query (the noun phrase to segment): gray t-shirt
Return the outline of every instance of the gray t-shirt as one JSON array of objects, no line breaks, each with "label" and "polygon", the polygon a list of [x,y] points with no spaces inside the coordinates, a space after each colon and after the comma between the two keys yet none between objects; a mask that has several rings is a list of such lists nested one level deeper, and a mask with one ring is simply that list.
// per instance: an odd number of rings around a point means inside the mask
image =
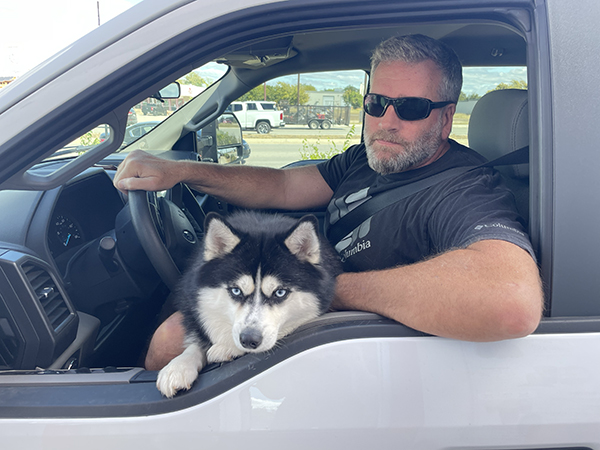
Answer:
[{"label": "gray t-shirt", "polygon": [[[535,258],[523,219],[518,214],[513,194],[504,184],[500,175],[495,169],[481,168],[442,182],[404,198],[376,213],[338,242],[334,244],[343,261],[345,271],[352,272],[383,269],[417,262],[434,255],[453,249],[466,247],[480,240],[493,239],[508,241],[526,250]],[[451,140],[451,149],[434,163],[418,169],[384,176],[377,173],[368,166],[364,144],[357,145],[317,166],[322,176],[334,192],[326,217],[325,232],[341,217],[379,192],[405,185],[455,167],[476,166],[484,162],[484,158],[472,150]]]}]

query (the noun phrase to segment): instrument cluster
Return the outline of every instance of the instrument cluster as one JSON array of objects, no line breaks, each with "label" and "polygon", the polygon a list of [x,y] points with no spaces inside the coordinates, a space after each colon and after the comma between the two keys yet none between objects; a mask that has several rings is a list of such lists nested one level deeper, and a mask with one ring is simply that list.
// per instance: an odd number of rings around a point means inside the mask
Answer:
[{"label": "instrument cluster", "polygon": [[85,242],[85,237],[81,230],[81,227],[76,220],[66,213],[55,214],[50,224],[49,237],[49,246],[53,255],[56,256],[80,245]]}]

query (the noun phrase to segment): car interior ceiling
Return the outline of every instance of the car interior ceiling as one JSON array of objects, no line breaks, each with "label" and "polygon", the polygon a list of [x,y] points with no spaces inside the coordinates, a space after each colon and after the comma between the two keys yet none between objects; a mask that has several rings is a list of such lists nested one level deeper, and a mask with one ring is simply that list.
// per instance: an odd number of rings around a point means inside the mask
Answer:
[{"label": "car interior ceiling", "polygon": [[[280,76],[301,73],[309,67],[311,72],[339,70],[369,70],[371,50],[385,38],[395,35],[422,33],[439,39],[451,46],[457,53],[464,66],[526,66],[526,47],[524,39],[510,27],[496,24],[437,24],[427,26],[419,25],[384,28],[372,28],[301,33],[296,34],[292,37],[278,38],[242,48],[216,59],[217,62],[225,63],[232,67],[238,76],[250,85],[257,85],[264,81]],[[352,52],[348,52],[347,48],[352,48]]]}]

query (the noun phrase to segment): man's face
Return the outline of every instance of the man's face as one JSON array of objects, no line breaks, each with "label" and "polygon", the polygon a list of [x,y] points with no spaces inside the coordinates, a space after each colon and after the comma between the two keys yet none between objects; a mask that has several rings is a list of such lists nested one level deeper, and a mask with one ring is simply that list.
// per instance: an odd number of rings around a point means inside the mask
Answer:
[{"label": "man's face", "polygon": [[[455,105],[452,104],[442,108],[432,110],[428,118],[416,121],[403,121],[396,114],[391,104],[382,117],[373,117],[365,114],[365,141],[370,168],[382,174],[396,173],[424,166],[438,159],[450,147],[447,140],[450,134]],[[412,64],[397,61],[381,63],[372,76],[370,92],[392,98],[405,97],[423,97],[435,102],[449,100],[440,98],[437,93],[442,79],[441,73],[432,61]]]}]

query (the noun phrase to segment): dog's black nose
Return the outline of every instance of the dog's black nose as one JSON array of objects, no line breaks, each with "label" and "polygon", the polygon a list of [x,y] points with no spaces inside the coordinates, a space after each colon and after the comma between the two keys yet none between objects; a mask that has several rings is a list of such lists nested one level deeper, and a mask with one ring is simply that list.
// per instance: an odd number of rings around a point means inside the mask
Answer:
[{"label": "dog's black nose", "polygon": [[240,334],[240,342],[243,347],[247,349],[253,350],[259,347],[262,342],[262,335],[260,331],[254,328],[248,328],[243,330]]}]

